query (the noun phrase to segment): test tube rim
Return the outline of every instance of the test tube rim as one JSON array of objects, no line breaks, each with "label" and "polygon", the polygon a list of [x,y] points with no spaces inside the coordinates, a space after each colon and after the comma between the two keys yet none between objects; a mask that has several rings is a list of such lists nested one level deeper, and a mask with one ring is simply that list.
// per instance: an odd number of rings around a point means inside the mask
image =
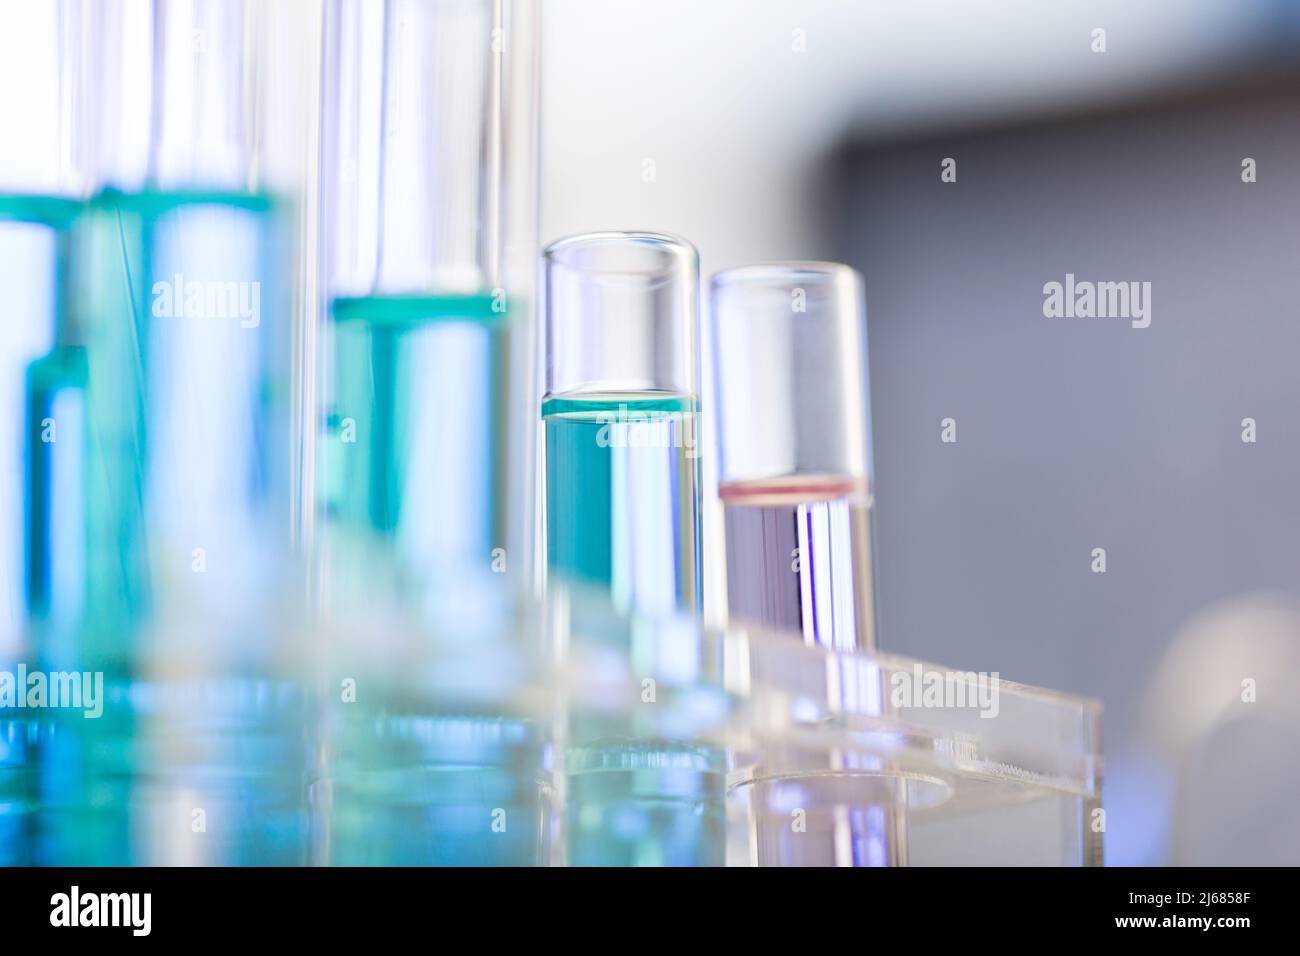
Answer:
[{"label": "test tube rim", "polygon": [[693,243],[678,234],[648,230],[599,230],[565,235],[547,244],[543,250],[543,258],[548,271],[556,267],[581,272],[597,272],[565,258],[565,254],[577,249],[632,242],[652,246],[671,253],[663,267],[651,270],[599,270],[600,276],[635,276],[672,278],[684,262],[698,273],[699,254]]},{"label": "test tube rim", "polygon": [[774,285],[787,284],[799,276],[824,280],[833,285],[846,280],[852,287],[860,303],[865,285],[862,275],[858,270],[844,263],[820,260],[781,260],[742,265],[715,272],[710,279],[710,293],[746,282],[756,282],[767,281]]}]

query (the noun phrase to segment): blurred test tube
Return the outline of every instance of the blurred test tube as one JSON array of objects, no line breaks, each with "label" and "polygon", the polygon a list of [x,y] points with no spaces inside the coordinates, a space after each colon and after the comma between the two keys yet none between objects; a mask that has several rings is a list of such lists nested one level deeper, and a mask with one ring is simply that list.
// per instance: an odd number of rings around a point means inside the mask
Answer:
[{"label": "blurred test tube", "polygon": [[[38,662],[52,671],[76,671],[103,680],[103,714],[94,720],[60,713],[64,731],[42,756],[42,853],[48,862],[294,862],[303,848],[302,694],[290,678],[293,595],[298,592],[290,531],[293,489],[290,461],[288,254],[279,201],[259,189],[253,88],[270,74],[253,69],[262,39],[264,10],[240,0],[175,0],[171,2],[90,5],[97,15],[119,14],[118,28],[97,33],[83,61],[98,77],[110,76],[124,62],[149,64],[147,84],[105,83],[89,136],[97,161],[114,153],[129,114],[150,116],[145,182],[116,174],[89,200],[72,233],[72,290],[54,350],[32,365],[31,421],[50,420],[59,431],[53,455],[33,440],[28,505],[35,533],[28,538],[33,604],[42,611]],[[68,445],[76,449],[66,482],[56,464]]]},{"label": "blurred test tube", "polygon": [[311,787],[314,861],[349,864],[523,865],[540,860],[548,793],[543,726],[518,698],[531,667],[540,617],[519,614],[515,599],[531,588],[532,351],[537,199],[536,123],[537,3],[532,0],[329,0],[323,45],[321,251],[325,303],[322,418],[316,479],[319,606],[328,625],[319,757]]},{"label": "blurred test tube", "polygon": [[531,0],[392,0],[384,4],[331,0],[327,10],[322,108],[322,259],[328,305],[324,424],[317,475],[325,559],[321,587],[327,601],[344,593],[372,596],[375,586],[396,589],[403,603],[419,603],[454,579],[493,571],[525,585],[529,572],[531,434],[521,404],[529,399],[536,205],[536,10]]}]

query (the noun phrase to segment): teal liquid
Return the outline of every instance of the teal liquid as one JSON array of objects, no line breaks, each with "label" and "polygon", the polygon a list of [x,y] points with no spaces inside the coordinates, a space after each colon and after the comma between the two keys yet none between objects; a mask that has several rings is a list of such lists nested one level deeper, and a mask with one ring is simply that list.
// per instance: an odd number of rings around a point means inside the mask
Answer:
[{"label": "teal liquid", "polygon": [[[29,604],[41,620],[39,659],[47,669],[100,669],[125,676],[138,666],[140,629],[161,609],[192,601],[191,611],[237,612],[253,618],[282,581],[291,496],[289,399],[291,324],[280,266],[283,252],[275,206],[268,197],[239,194],[107,192],[89,202],[73,229],[68,299],[54,349],[29,368],[30,543]],[[246,301],[210,297],[227,287],[249,291]],[[261,635],[241,634],[232,646],[264,647]],[[53,441],[41,437],[45,419],[58,429]],[[195,548],[202,549],[202,577],[195,573]]]},{"label": "teal liquid", "polygon": [[[546,444],[547,542],[548,574],[608,588],[617,606],[651,616],[674,612],[694,612],[699,607],[701,586],[698,451],[695,401],[688,396],[656,392],[551,397],[542,405]],[[570,716],[571,745],[566,754],[566,840],[569,863],[585,866],[710,866],[724,863],[725,833],[723,754],[717,749],[657,738],[634,711],[614,719],[583,714],[580,709]]]},{"label": "teal liquid", "polygon": [[102,717],[90,720],[75,710],[46,711],[50,732],[39,741],[41,804],[34,826],[37,865],[97,866],[180,865],[230,866],[306,864],[309,837],[304,768],[306,698],[301,688],[284,681],[229,677],[219,679],[172,682],[106,679]]},{"label": "teal liquid", "polygon": [[48,722],[28,715],[13,717],[6,712],[0,719],[0,866],[30,866],[37,862],[36,838],[37,812],[40,805],[37,754],[43,739],[51,732]]},{"label": "teal liquid", "polygon": [[[327,601],[376,603],[396,599],[401,610],[419,610],[407,626],[417,627],[437,611],[428,603],[467,597],[451,583],[492,575],[494,550],[504,546],[506,533],[505,402],[510,320],[492,294],[446,294],[337,298],[332,305],[333,387],[323,440],[320,500],[327,544]],[[361,700],[330,712],[323,741],[320,775],[311,785],[314,859],[334,865],[531,865],[539,862],[546,789],[540,782],[541,738],[532,723],[489,709],[446,708],[436,691],[404,697],[366,681]],[[342,662],[345,673],[360,673],[366,662]]]},{"label": "teal liquid", "polygon": [[[53,350],[28,369],[31,538],[28,601],[38,618],[30,668],[103,672],[106,698],[102,717],[88,720],[75,710],[42,712],[57,731],[34,747],[41,807],[35,829],[39,862],[92,864],[302,862],[306,849],[305,762],[301,693],[274,676],[280,640],[271,611],[291,593],[286,552],[291,497],[289,315],[277,205],[266,196],[218,193],[103,193],[84,207],[71,233],[68,296]],[[153,677],[164,659],[191,667],[184,680],[162,684]],[[40,440],[40,422],[56,420],[57,441]]]},{"label": "teal liquid", "polygon": [[[29,364],[52,347],[66,290],[69,230],[83,204],[58,196],[0,194],[0,296],[6,305],[6,318],[0,325],[0,519],[0,668],[12,673],[29,635],[28,578],[23,490],[26,478],[26,371]],[[36,754],[51,728],[40,712],[0,709],[0,865],[29,865],[35,862],[35,827],[39,796]]]},{"label": "teal liquid", "polygon": [[701,599],[698,447],[695,402],[689,396],[655,392],[550,397],[542,406],[546,446],[547,548],[548,574],[608,587],[619,606],[649,613],[698,609]]},{"label": "teal liquid", "polygon": [[[416,598],[449,574],[487,570],[505,537],[505,378],[507,370],[508,323],[490,294],[340,298],[333,303],[333,389],[322,450],[321,500],[335,573],[353,578],[371,573],[387,574]],[[382,568],[349,560],[361,553],[373,556],[376,547],[385,560]]]}]

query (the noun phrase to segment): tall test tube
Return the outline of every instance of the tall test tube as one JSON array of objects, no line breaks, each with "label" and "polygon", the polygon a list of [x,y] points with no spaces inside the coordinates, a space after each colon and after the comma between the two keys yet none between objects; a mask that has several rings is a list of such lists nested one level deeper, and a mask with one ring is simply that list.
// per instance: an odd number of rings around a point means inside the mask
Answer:
[{"label": "tall test tube", "polygon": [[[531,311],[536,272],[536,85],[538,5],[534,0],[331,0],[326,4],[321,107],[321,266],[326,306],[317,482],[320,605],[329,626],[318,763],[311,785],[314,860],[342,864],[527,865],[540,859],[546,796],[544,728],[511,696],[530,663],[525,649],[532,624],[516,617],[512,598],[532,587],[527,472],[533,465],[533,396]],[[340,700],[339,682],[358,687],[356,701]]]},{"label": "tall test tube", "polygon": [[[835,263],[797,262],[745,267],[720,272],[711,281],[711,307],[720,446],[719,492],[724,508],[728,612],[732,619],[800,634],[807,644],[842,652],[874,649],[876,631],[870,525],[871,497],[863,282],[854,269]],[[809,755],[796,749],[766,753],[752,798],[760,808],[805,807],[809,821],[806,833],[791,835],[787,813],[759,814],[753,841],[761,865],[896,865],[906,861],[906,783],[875,756],[836,751]],[[883,714],[884,693],[879,683],[856,690]]]},{"label": "tall test tube", "polygon": [[[135,666],[141,625],[201,605],[225,614],[249,611],[255,595],[275,589],[270,571],[284,566],[273,554],[287,551],[290,480],[286,465],[289,427],[285,249],[273,199],[255,188],[255,133],[242,96],[257,18],[250,5],[212,0],[155,3],[152,23],[143,24],[153,48],[149,173],[143,189],[104,188],[89,201],[73,235],[74,280],[55,349],[30,371],[33,423],[61,400],[74,399],[76,414],[53,422],[61,431],[58,442],[31,442],[35,473],[29,487],[31,519],[39,532],[29,537],[34,602],[52,622],[77,621],[76,628],[53,627],[43,652],[48,656],[74,655],[115,669]],[[84,571],[64,590],[47,573],[52,562],[66,566],[76,558],[52,529],[74,512],[84,528]],[[72,494],[62,494],[44,471],[52,447],[79,438],[86,450]],[[109,62],[114,49],[101,40],[99,57]]]},{"label": "tall test tube", "polygon": [[531,306],[535,272],[536,185],[535,121],[536,15],[532,0],[390,0],[386,3],[331,0],[326,12],[322,109],[323,268],[328,306],[324,423],[317,481],[327,551],[325,589],[347,589],[380,573],[415,603],[457,578],[493,571],[524,582],[530,567],[527,544],[530,513],[522,476],[532,462],[527,415],[514,406],[530,399]]},{"label": "tall test tube", "polygon": [[[282,673],[287,634],[280,614],[294,589],[289,523],[291,505],[287,263],[277,200],[258,190],[255,118],[247,108],[261,18],[250,2],[173,0],[128,8],[152,16],[126,29],[99,32],[89,58],[102,72],[119,68],[117,42],[146,40],[131,53],[152,63],[152,88],[134,89],[146,110],[120,92],[100,110],[100,146],[120,131],[111,125],[119,116],[148,114],[148,173],[144,186],[100,189],[78,216],[70,242],[72,285],[53,349],[29,368],[29,599],[41,616],[38,664],[52,669],[102,674],[102,720],[56,715],[61,728],[41,754],[43,856],[81,863],[299,861],[302,843],[301,693]],[[200,844],[185,821],[197,805],[219,825]],[[126,14],[127,5],[96,4],[95,10]]]},{"label": "tall test tube", "polygon": [[[544,401],[547,572],[552,580],[606,592],[614,607],[634,615],[625,626],[594,630],[628,661],[643,664],[655,654],[656,634],[698,634],[701,582],[696,310],[698,277],[697,252],[684,239],[651,233],[611,232],[582,235],[552,243],[543,254],[546,351]],[[638,701],[605,715],[575,700],[567,717],[565,764],[567,861],[577,865],[719,865],[724,859],[724,752],[696,741],[663,737],[649,730]],[[574,634],[585,634],[586,623],[572,620]]]},{"label": "tall test tube", "polygon": [[645,613],[699,609],[701,599],[696,315],[698,256],[689,242],[663,234],[610,232],[583,235],[555,242],[544,251],[546,376],[542,413],[545,426],[546,544],[548,574],[608,587],[619,606]]},{"label": "tall test tube", "polygon": [[853,269],[834,263],[803,262],[738,268],[715,274],[710,287],[720,455],[718,491],[724,507],[728,611],[732,618],[800,632],[807,643],[845,650],[875,646],[875,617],[870,524],[871,503],[862,281]]}]

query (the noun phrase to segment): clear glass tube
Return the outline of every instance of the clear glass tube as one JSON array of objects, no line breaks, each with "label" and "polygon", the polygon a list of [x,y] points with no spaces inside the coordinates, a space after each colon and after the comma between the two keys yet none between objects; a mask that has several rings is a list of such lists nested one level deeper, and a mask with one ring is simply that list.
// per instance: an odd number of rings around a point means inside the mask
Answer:
[{"label": "clear glass tube", "polygon": [[[74,273],[67,324],[56,350],[34,366],[34,410],[81,395],[75,428],[83,436],[86,456],[78,506],[86,530],[84,585],[79,592],[45,595],[53,613],[73,617],[76,604],[88,628],[76,635],[76,651],[124,667],[135,652],[121,635],[150,619],[202,601],[229,613],[268,590],[290,547],[289,517],[293,492],[288,459],[291,411],[288,399],[291,327],[287,304],[289,256],[277,200],[248,189],[257,156],[243,94],[262,18],[245,2],[182,0],[154,5],[151,182],[139,191],[105,188],[90,200],[73,236]],[[43,515],[72,508],[53,486],[35,485],[32,512]],[[37,564],[63,544],[47,537],[32,542]],[[193,563],[207,577],[192,579],[174,572]],[[57,657],[65,651],[52,640],[47,649]]]},{"label": "clear glass tube", "polygon": [[870,515],[871,500],[862,278],[849,267],[833,263],[799,262],[737,268],[714,275],[711,285],[711,311],[720,457],[718,491],[724,507],[729,615],[802,633],[807,642],[845,650],[874,647],[875,633]]},{"label": "clear glass tube", "polygon": [[[746,267],[718,273],[711,282],[711,310],[719,427],[719,491],[724,513],[728,612],[732,618],[803,635],[805,643],[839,651],[872,650],[876,640],[869,515],[871,504],[862,277],[849,267],[831,263],[800,262]],[[884,765],[876,758],[829,753],[787,775],[779,758],[756,794],[778,806],[792,800],[806,809],[823,804],[839,808],[816,838],[787,843],[781,830],[759,856],[799,851],[788,862],[805,863],[850,860],[858,865],[895,865],[906,861],[906,820],[897,780],[876,776]]]},{"label": "clear glass tube", "polygon": [[531,430],[520,428],[516,405],[530,396],[532,323],[525,321],[533,300],[536,191],[535,121],[536,13],[532,0],[391,0],[385,4],[333,0],[327,9],[322,107],[322,255],[328,303],[325,431],[321,437],[318,499],[327,523],[326,589],[347,588],[382,568],[416,597],[450,576],[494,570],[527,580],[530,563],[524,534],[530,515],[521,474],[532,462]]},{"label": "clear glass tube", "polygon": [[[675,237],[642,233],[598,233],[557,241],[543,253],[547,386],[542,406],[545,448],[547,574],[555,581],[582,585],[631,618],[602,619],[595,631],[628,666],[643,663],[657,622],[667,622],[675,611],[686,614],[684,636],[697,638],[701,582],[696,334],[697,254],[690,244]],[[685,735],[645,732],[643,711],[597,716],[576,705],[567,715],[565,759],[566,859],[578,865],[720,865],[726,855],[722,818],[725,751]],[[575,635],[588,626],[574,619]]]},{"label": "clear glass tube", "polygon": [[[528,621],[506,620],[515,599],[532,585],[528,507],[535,434],[533,352],[537,179],[535,140],[538,3],[530,0],[331,0],[326,6],[321,111],[321,260],[324,315],[323,412],[316,471],[325,664],[336,678],[324,697],[312,792],[314,860],[331,863],[524,864],[534,862],[545,830],[549,783],[540,777],[549,725],[510,697],[527,655]],[[356,701],[339,701],[339,679],[365,684]]]},{"label": "clear glass tube", "polygon": [[700,543],[696,309],[699,262],[694,248],[683,239],[657,234],[609,232],[577,236],[551,244],[544,252],[546,363],[546,390],[542,407],[546,447],[547,567],[549,574],[592,582],[610,589],[620,606],[650,613],[700,607]]},{"label": "clear glass tube", "polygon": [[150,178],[157,187],[246,189],[256,165],[253,145],[255,138],[257,55],[257,13],[249,0],[170,0],[154,4],[154,78],[150,167]]},{"label": "clear glass tube", "polygon": [[[128,8],[153,20],[96,33],[86,61],[102,72],[121,59],[115,44],[146,39],[154,72],[139,101],[121,102],[136,85],[106,85],[103,117],[145,114],[150,173],[144,185],[129,187],[131,163],[115,161],[71,228],[68,302],[53,348],[28,370],[30,549],[33,605],[43,611],[36,664],[54,670],[100,672],[102,720],[58,713],[58,742],[41,753],[44,852],[57,863],[238,862],[255,853],[294,863],[305,853],[301,748],[303,696],[290,649],[295,632],[282,624],[299,591],[291,544],[292,475],[288,283],[291,258],[279,199],[254,190],[258,155],[248,103],[269,75],[251,69],[267,11],[247,2],[172,0]],[[247,825],[224,828],[200,848],[175,825],[196,805]],[[134,156],[140,143],[110,142],[105,118],[82,145],[93,156]],[[94,4],[100,12],[128,5]]]}]

